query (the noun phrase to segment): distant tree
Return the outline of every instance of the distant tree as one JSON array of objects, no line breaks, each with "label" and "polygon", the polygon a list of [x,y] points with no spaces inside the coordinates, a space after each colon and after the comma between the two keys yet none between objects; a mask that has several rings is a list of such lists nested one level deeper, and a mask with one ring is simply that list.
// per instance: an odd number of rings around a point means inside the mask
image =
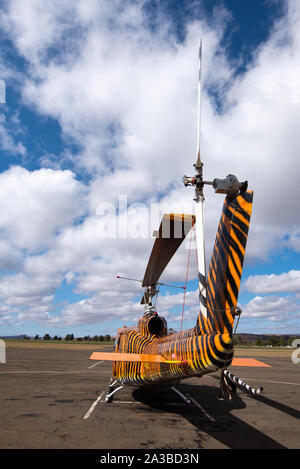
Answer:
[{"label": "distant tree", "polygon": [[104,337],[104,341],[107,342],[109,342],[111,338],[110,335],[105,335]]},{"label": "distant tree", "polygon": [[290,338],[289,336],[288,342],[287,340],[289,346],[291,346],[294,340],[299,339],[299,337],[295,336],[291,336]]},{"label": "distant tree", "polygon": [[272,345],[272,347],[275,347],[280,345],[280,340],[278,336],[273,335],[270,339],[269,342],[270,345]]},{"label": "distant tree", "polygon": [[104,340],[104,336],[102,335],[99,336],[99,341],[103,342],[102,341]]},{"label": "distant tree", "polygon": [[99,339],[99,336],[95,335],[93,338],[93,341],[97,341],[98,343]]},{"label": "distant tree", "polygon": [[90,337],[88,336],[84,336],[84,341],[89,341],[90,339]]},{"label": "distant tree", "polygon": [[78,337],[77,340],[78,341],[82,341],[83,340],[82,337]]},{"label": "distant tree", "polygon": [[280,339],[280,345],[283,346],[287,346],[288,344],[288,337],[286,336],[282,336]]},{"label": "distant tree", "polygon": [[53,338],[53,340],[57,340],[56,341],[58,340],[58,336],[56,334]]},{"label": "distant tree", "polygon": [[47,334],[49,333],[45,334],[43,339],[46,340],[50,340],[51,338],[49,334]]},{"label": "distant tree", "polygon": [[236,341],[235,345],[241,345],[243,341],[242,340],[240,335],[236,335],[235,338],[235,343]]},{"label": "distant tree", "polygon": [[39,335],[37,334],[34,338],[34,340],[39,340]]},{"label": "distant tree", "polygon": [[70,341],[74,340],[74,335],[72,334],[67,334],[65,338],[66,341]]},{"label": "distant tree", "polygon": [[262,346],[265,345],[265,342],[263,341],[259,338],[257,338],[254,343],[254,345]]}]

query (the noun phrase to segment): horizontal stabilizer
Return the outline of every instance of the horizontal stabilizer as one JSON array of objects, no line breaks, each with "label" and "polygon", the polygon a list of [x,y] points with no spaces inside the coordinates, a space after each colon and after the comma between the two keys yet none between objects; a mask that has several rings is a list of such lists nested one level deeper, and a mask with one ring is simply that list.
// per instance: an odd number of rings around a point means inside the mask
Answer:
[{"label": "horizontal stabilizer", "polygon": [[231,365],[231,366],[235,366],[254,367],[270,367],[270,365],[268,365],[262,362],[255,359],[249,358],[233,358]]},{"label": "horizontal stabilizer", "polygon": [[162,273],[173,256],[189,232],[195,222],[195,218],[193,215],[183,214],[164,214],[159,230],[156,234],[157,234],[145,273],[142,285],[143,287],[148,286],[156,285]]},{"label": "horizontal stabilizer", "polygon": [[94,352],[90,357],[90,359],[95,360],[113,361],[136,362],[142,362],[165,363],[181,363],[181,361],[170,360],[166,360],[162,355],[156,354],[147,354],[125,353],[121,353],[111,352],[113,353],[105,352]]}]

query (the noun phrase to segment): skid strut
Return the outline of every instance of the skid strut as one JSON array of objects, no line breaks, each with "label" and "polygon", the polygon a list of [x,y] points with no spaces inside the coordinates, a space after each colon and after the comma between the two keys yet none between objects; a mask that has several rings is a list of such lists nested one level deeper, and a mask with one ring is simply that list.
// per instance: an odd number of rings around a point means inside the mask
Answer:
[{"label": "skid strut", "polygon": [[225,370],[222,370],[220,378],[220,385],[219,392],[217,398],[219,400],[231,400],[236,392],[236,386],[234,382],[226,375]]},{"label": "skid strut", "polygon": [[181,392],[174,386],[173,385],[170,389],[176,393],[185,403],[190,405],[191,403],[192,405],[192,402],[189,397],[186,396],[188,395],[185,395]]},{"label": "skid strut", "polygon": [[186,393],[184,394],[180,391],[178,389],[174,384],[170,389],[176,393],[186,404],[190,405],[194,405],[200,409],[207,419],[214,423],[215,421],[215,419],[207,413],[205,409],[192,397],[188,394]]},{"label": "skid strut", "polygon": [[110,383],[107,394],[106,394],[105,398],[105,402],[111,402],[114,394],[118,391],[122,389],[125,386],[121,385],[117,387],[116,388],[117,384],[119,384],[117,380],[113,381],[113,380],[111,377]]},{"label": "skid strut", "polygon": [[233,374],[231,373],[226,369],[224,370],[223,371],[224,375],[229,378],[232,382],[240,386],[242,390],[245,390],[255,395],[259,395],[262,393],[263,389],[264,388],[260,386],[257,390],[244,382],[239,378]]}]

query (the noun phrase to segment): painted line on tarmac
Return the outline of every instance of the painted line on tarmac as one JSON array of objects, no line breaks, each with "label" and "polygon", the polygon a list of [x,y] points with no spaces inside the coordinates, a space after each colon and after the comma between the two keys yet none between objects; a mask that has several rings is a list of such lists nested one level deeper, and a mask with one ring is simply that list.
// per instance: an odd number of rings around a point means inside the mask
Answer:
[{"label": "painted line on tarmac", "polygon": [[282,384],[291,385],[300,386],[300,383],[285,382],[277,381],[267,380],[261,379],[245,378],[241,378],[241,379],[249,381],[258,381],[272,383],[278,384]]},{"label": "painted line on tarmac", "polygon": [[[131,401],[127,401],[113,400],[113,403],[116,404],[140,404],[139,402]],[[104,402],[106,401],[102,401],[100,402]]]},{"label": "painted line on tarmac", "polygon": [[[147,405],[142,402],[138,401],[123,401],[114,399],[113,402],[113,404],[124,404],[141,405],[145,406]],[[184,403],[179,403],[165,402],[163,405],[167,407],[170,406],[181,407],[185,407],[188,405]],[[105,399],[100,402],[102,403],[106,402],[105,401]]]},{"label": "painted line on tarmac", "polygon": [[88,411],[83,418],[84,419],[88,419],[98,403],[101,399],[104,393],[104,390],[93,403],[89,409]]},{"label": "painted line on tarmac", "polygon": [[2,373],[3,374],[76,374],[89,373],[89,371],[85,370],[75,370],[77,371],[69,370],[17,370],[13,371],[0,371],[0,377]]},{"label": "painted line on tarmac", "polygon": [[[258,379],[242,377],[241,379],[246,381],[250,381],[265,382],[277,384],[284,384],[289,385],[300,386],[300,383],[290,382],[275,381],[273,380]],[[216,379],[219,376],[215,375],[207,375],[207,377]]]},{"label": "painted line on tarmac", "polygon": [[100,361],[96,363],[89,367],[87,368],[90,369],[104,362],[105,361]]}]

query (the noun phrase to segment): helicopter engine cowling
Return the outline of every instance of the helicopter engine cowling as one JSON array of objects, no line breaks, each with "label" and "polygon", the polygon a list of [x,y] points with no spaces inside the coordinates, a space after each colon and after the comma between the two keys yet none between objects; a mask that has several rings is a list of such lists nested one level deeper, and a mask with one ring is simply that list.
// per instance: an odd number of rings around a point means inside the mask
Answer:
[{"label": "helicopter engine cowling", "polygon": [[165,319],[157,314],[158,313],[154,313],[150,315],[146,315],[139,319],[138,324],[138,328],[139,332],[140,332],[147,335],[152,334],[150,335],[155,335],[160,337],[167,334],[167,323]]}]

